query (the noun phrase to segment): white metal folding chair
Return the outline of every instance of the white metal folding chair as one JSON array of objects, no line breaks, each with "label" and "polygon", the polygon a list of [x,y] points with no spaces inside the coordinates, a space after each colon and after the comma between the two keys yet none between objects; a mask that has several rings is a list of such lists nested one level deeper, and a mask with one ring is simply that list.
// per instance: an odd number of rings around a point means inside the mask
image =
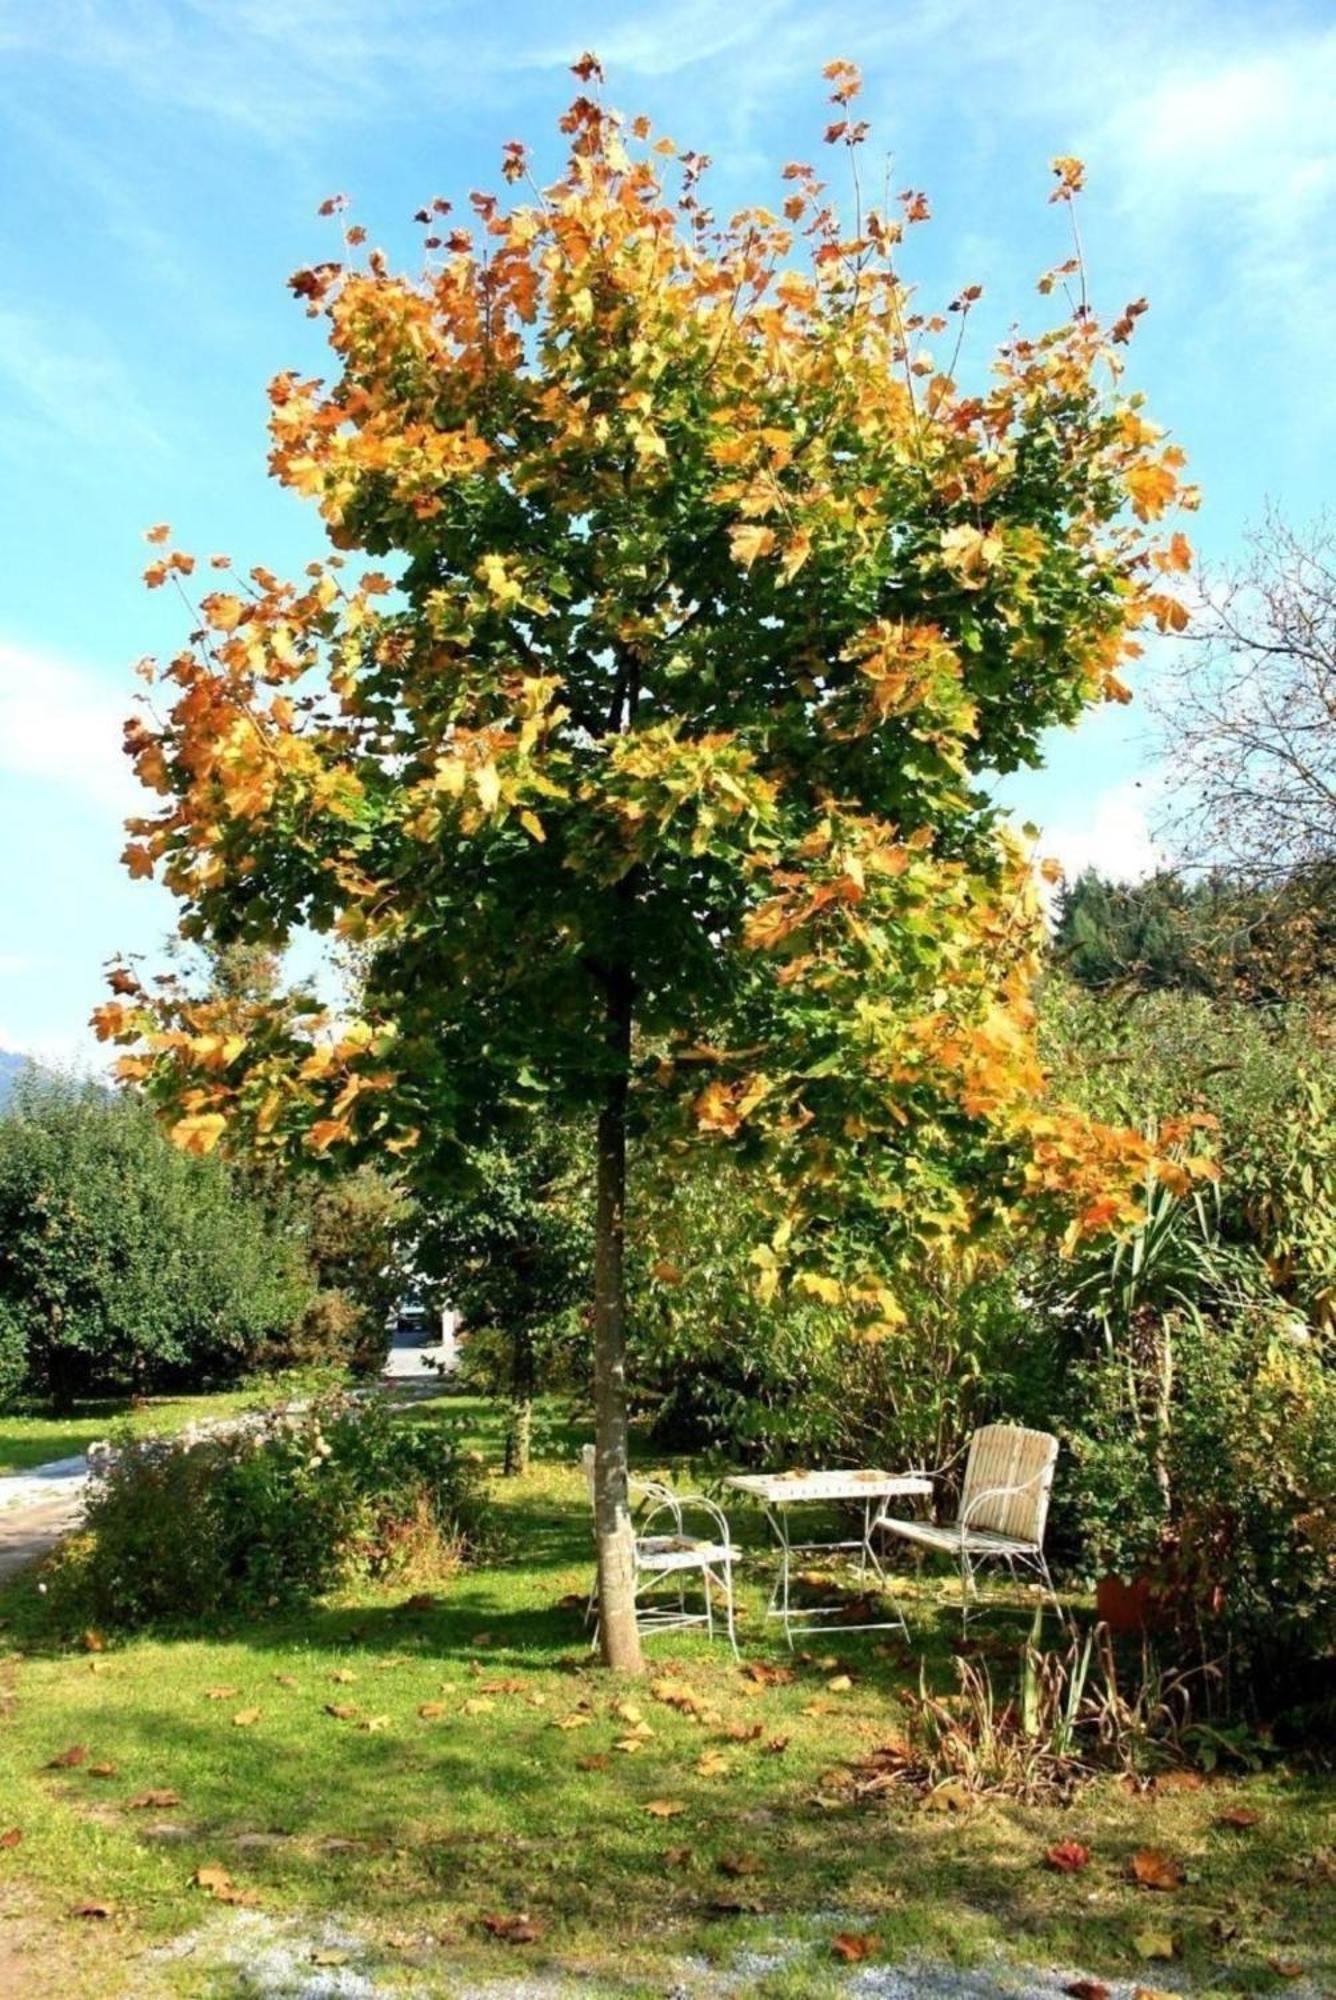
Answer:
[{"label": "white metal folding chair", "polygon": [[[732,1569],[735,1556],[724,1511],[701,1494],[679,1495],[660,1482],[631,1478],[631,1496],[639,1514],[634,1541],[633,1568],[638,1627],[643,1633],[700,1626],[714,1637],[713,1591],[717,1590],[723,1603],[727,1637],[735,1657],[739,1656],[735,1633]],[[708,1519],[712,1533],[704,1538],[687,1533],[684,1516],[689,1512]],[[593,1502],[595,1455],[593,1444],[583,1446],[581,1458]],[[694,1611],[687,1602],[687,1585],[693,1572],[699,1573],[702,1608]],[[598,1585],[595,1578],[586,1616],[597,1618]],[[673,1594],[667,1602],[651,1594],[666,1588]],[[649,1532],[658,1522],[671,1527],[671,1532]]]},{"label": "white metal folding chair", "polygon": [[987,1562],[1003,1562],[1019,1584],[1021,1569],[1033,1572],[1062,1616],[1042,1546],[1058,1449],[1056,1436],[1014,1425],[996,1424],[980,1428],[971,1439],[956,1520],[940,1524],[900,1518],[883,1512],[872,1527],[918,1546],[952,1555],[959,1565],[962,1593],[962,1624],[966,1626],[975,1570]]}]

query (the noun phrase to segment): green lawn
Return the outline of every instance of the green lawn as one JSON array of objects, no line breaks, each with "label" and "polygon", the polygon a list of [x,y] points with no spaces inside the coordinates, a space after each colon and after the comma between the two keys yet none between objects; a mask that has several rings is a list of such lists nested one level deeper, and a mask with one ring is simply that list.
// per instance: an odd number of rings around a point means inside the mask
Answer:
[{"label": "green lawn", "polygon": [[[0,1823],[23,1834],[0,1858],[0,1982],[6,1938],[65,1995],[245,1995],[256,1942],[286,1938],[302,1963],[339,1961],[396,1990],[451,1994],[465,1975],[568,1972],[571,1994],[662,1994],[692,1971],[708,1992],[710,1967],[744,1965],[733,1992],[775,2000],[840,1993],[851,1976],[832,1953],[836,1933],[874,1933],[873,1958],[972,1962],[996,1951],[1170,1990],[1291,1991],[1296,1965],[1320,1992],[1336,1979],[1331,1786],[1286,1770],[1135,1796],[1103,1779],[1060,1808],[985,1800],[962,1812],[929,1811],[907,1786],[856,1798],[847,1773],[895,1732],[918,1659],[872,1635],[844,1635],[814,1656],[793,1659],[761,1623],[759,1585],[745,1588],[744,1662],[795,1667],[793,1681],[761,1686],[720,1647],[669,1635],[654,1643],[648,1680],[623,1686],[593,1667],[575,1600],[588,1588],[589,1530],[582,1481],[564,1457],[499,1490],[511,1535],[512,1560],[447,1582],[434,1605],[414,1605],[406,1588],[363,1591],[301,1617],[262,1621],[209,1637],[145,1638],[100,1652],[43,1650],[29,1583],[0,1598],[12,1651],[0,1670]],[[911,1600],[933,1684],[952,1686],[951,1608],[929,1587]],[[1187,1865],[1184,1885],[1168,1894],[1134,1886],[1128,1860],[1142,1846],[1162,1847]],[[470,1423],[494,1452],[491,1417],[480,1405],[444,1398],[404,1420]],[[1066,1876],[1043,1867],[1045,1849],[1066,1838],[1091,1848],[1089,1868]],[[196,1868],[222,1868],[244,1906],[225,1905],[191,1882]],[[486,1919],[528,1921],[518,1942],[492,1936]],[[1244,1804],[1260,1816],[1247,1828],[1220,1826],[1221,1813]],[[1154,1938],[1169,1939],[1173,1962],[1143,1957]],[[107,1905],[110,1917],[71,1917],[82,1902]],[[50,1761],[75,1745],[87,1755],[60,1768]],[[132,1806],[152,1790],[176,1796]]]},{"label": "green lawn", "polygon": [[206,1422],[253,1406],[265,1396],[260,1385],[247,1385],[238,1389],[194,1396],[149,1398],[132,1405],[126,1398],[79,1402],[67,1416],[0,1414],[0,1476],[24,1472],[40,1464],[84,1453],[90,1444],[106,1438],[113,1427],[128,1422],[137,1436],[151,1436],[182,1430],[191,1422]]},{"label": "green lawn", "polygon": [[255,1408],[270,1408],[283,1401],[305,1397],[330,1386],[335,1378],[328,1368],[254,1377],[235,1388],[188,1396],[154,1396],[132,1401],[125,1397],[78,1401],[65,1415],[0,1413],[0,1476],[21,1473],[43,1463],[85,1453],[90,1444],[106,1439],[112,1431],[126,1423],[137,1437],[157,1436],[179,1431],[192,1423],[206,1423]]}]

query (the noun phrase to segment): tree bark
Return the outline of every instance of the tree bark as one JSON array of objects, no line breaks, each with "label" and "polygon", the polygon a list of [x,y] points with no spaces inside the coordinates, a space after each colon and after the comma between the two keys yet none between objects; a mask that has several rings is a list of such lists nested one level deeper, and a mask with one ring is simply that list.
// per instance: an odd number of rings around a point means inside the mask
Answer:
[{"label": "tree bark", "polygon": [[595,1400],[595,1503],[601,1654],[605,1665],[622,1672],[639,1673],[644,1665],[636,1619],[633,1574],[633,1535],[628,1492],[628,1407],[625,1358],[624,1230],[625,1226],[627,1104],[633,994],[630,969],[615,965],[607,977],[607,1043],[610,1065],[598,1121],[594,1315]]}]

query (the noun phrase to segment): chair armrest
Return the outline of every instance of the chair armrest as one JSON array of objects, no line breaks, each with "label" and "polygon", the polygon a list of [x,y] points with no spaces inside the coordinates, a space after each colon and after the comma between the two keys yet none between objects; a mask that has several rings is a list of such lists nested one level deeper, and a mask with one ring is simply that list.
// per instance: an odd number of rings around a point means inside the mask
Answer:
[{"label": "chair armrest", "polygon": [[961,1507],[957,1524],[963,1534],[968,1530],[971,1513],[981,1505],[999,1498],[1008,1498],[1023,1494],[1041,1482],[1046,1475],[1047,1468],[1040,1468],[1025,1481],[984,1489],[971,1496],[967,1505]]},{"label": "chair armrest", "polygon": [[680,1536],[683,1532],[682,1502],[671,1489],[653,1481],[635,1481],[634,1486],[638,1494],[638,1504],[645,1510],[635,1526],[635,1534],[642,1538],[652,1522],[665,1512],[672,1521],[674,1533]]},{"label": "chair armrest", "polygon": [[731,1536],[728,1521],[721,1507],[702,1494],[685,1494],[677,1497],[680,1522],[683,1515],[690,1513],[704,1514],[709,1518],[715,1530],[716,1537],[726,1549],[731,1551]]}]

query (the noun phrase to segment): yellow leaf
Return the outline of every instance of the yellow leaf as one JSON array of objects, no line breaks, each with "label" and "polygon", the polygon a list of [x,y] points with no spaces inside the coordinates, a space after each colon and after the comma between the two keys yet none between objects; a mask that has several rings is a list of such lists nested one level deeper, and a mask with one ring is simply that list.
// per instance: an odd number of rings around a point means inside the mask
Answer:
[{"label": "yellow leaf", "polygon": [[757,558],[768,554],[775,548],[776,538],[773,529],[759,524],[748,523],[735,526],[730,530],[731,547],[734,558],[749,569]]},{"label": "yellow leaf", "polygon": [[184,1152],[197,1155],[206,1155],[215,1150],[227,1122],[221,1114],[209,1113],[184,1117],[172,1126],[170,1136],[174,1145]]},{"label": "yellow leaf", "polygon": [[346,1121],[341,1119],[328,1119],[315,1122],[311,1128],[309,1136],[310,1146],[317,1151],[325,1151],[333,1144],[349,1137],[350,1129]]}]

